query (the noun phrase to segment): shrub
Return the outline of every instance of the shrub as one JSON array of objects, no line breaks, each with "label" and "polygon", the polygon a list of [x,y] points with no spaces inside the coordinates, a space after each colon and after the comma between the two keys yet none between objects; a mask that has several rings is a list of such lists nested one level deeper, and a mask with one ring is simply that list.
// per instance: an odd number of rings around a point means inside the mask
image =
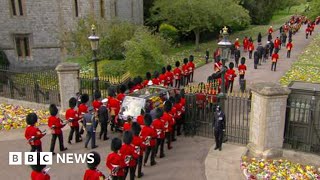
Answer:
[{"label": "shrub", "polygon": [[164,23],[160,25],[159,30],[161,36],[167,40],[173,43],[176,43],[177,42],[179,37],[178,34],[178,30],[173,26],[169,24]]}]

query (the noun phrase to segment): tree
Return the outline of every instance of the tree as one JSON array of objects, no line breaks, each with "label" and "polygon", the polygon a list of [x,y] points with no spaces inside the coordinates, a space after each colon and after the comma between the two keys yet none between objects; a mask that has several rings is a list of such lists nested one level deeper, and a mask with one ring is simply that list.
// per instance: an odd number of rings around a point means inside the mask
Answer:
[{"label": "tree", "polygon": [[[195,36],[195,40],[196,48],[199,49],[200,34],[204,31],[213,31],[215,27],[219,27],[225,25],[234,23],[235,24],[241,23],[242,24],[249,24],[250,18],[246,10],[232,0],[223,0],[225,1],[216,0],[156,0],[151,10],[151,16],[149,21],[153,22],[157,22],[161,21],[173,25],[182,32],[187,33],[192,32]],[[233,12],[237,12],[237,15],[234,15]]]},{"label": "tree", "polygon": [[310,8],[310,10],[306,12],[306,14],[308,18],[314,20],[318,15],[319,17],[320,7],[320,1],[318,0],[315,0],[311,1],[309,6]]},{"label": "tree", "polygon": [[306,3],[306,0],[281,0],[283,1],[279,1],[279,8],[282,9],[287,9],[288,11],[289,14],[291,9],[293,6],[301,5],[299,4]]},{"label": "tree", "polygon": [[158,70],[163,66],[165,57],[164,58],[164,53],[168,50],[169,44],[160,36],[158,34],[152,35],[150,31],[144,27],[136,29],[134,36],[131,40],[125,42],[124,45],[126,50],[125,55],[125,63],[127,68],[131,75],[137,75],[144,76],[147,71],[151,71]]}]

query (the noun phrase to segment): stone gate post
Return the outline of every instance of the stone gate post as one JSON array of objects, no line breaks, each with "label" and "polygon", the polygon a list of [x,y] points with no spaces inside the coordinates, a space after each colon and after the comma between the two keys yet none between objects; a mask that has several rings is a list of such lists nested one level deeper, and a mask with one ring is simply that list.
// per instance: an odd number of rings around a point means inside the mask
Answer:
[{"label": "stone gate post", "polygon": [[68,108],[68,102],[71,97],[75,97],[76,93],[79,92],[80,85],[79,82],[79,75],[80,65],[76,63],[60,63],[56,68],[56,70],[58,74],[59,83],[59,87],[61,102],[61,108],[60,113],[64,113]]},{"label": "stone gate post", "polygon": [[290,90],[287,88],[274,83],[257,83],[252,86],[252,102],[251,110],[249,140],[248,149],[250,154],[256,157],[269,158],[282,156],[282,150],[284,135],[286,110],[287,100]]}]

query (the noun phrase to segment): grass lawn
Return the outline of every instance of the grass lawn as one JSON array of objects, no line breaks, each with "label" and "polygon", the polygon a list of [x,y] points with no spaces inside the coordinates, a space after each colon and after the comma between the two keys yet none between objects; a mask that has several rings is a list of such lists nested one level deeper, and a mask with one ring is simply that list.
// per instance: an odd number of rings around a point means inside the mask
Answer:
[{"label": "grass lawn", "polygon": [[319,48],[320,50],[320,35],[317,35],[315,38],[305,50],[303,54],[299,56],[299,57],[297,61],[293,63],[290,70],[286,72],[286,74],[280,79],[280,83],[283,85],[287,85],[292,81],[302,81],[314,83],[320,83],[320,53]]}]

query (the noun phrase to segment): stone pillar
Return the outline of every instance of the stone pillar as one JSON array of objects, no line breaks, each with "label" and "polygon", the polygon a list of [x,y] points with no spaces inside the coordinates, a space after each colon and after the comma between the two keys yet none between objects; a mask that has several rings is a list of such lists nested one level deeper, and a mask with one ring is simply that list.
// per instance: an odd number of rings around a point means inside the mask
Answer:
[{"label": "stone pillar", "polygon": [[284,136],[285,122],[286,108],[288,95],[290,94],[290,90],[287,88],[274,83],[258,83],[253,85],[251,89],[252,93],[250,125],[249,139],[248,150],[249,148],[249,153],[255,157],[269,158],[282,156],[282,149]]},{"label": "stone pillar", "polygon": [[71,97],[75,97],[77,92],[79,92],[80,87],[79,80],[79,72],[80,68],[79,64],[75,63],[60,63],[56,68],[57,74],[58,72],[59,83],[59,87],[61,102],[61,106],[60,113],[64,113],[68,108],[68,102]]}]

